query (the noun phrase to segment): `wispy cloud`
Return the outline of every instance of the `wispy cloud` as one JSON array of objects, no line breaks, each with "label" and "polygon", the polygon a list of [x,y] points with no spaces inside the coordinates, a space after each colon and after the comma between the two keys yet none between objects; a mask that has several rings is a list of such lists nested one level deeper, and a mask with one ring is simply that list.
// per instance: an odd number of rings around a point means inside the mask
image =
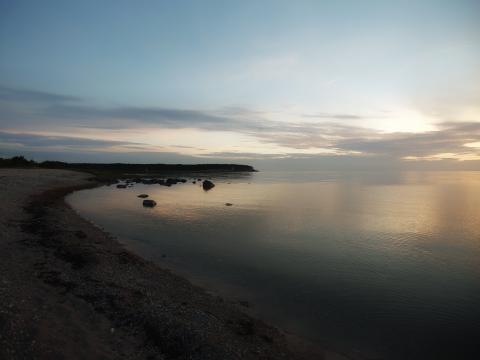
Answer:
[{"label": "wispy cloud", "polygon": [[315,113],[311,114],[302,114],[302,117],[307,118],[328,119],[349,120],[359,120],[371,118],[371,117],[360,115],[355,114],[337,113]]},{"label": "wispy cloud", "polygon": [[0,101],[27,102],[55,103],[74,102],[78,102],[82,100],[76,97],[56,94],[47,92],[24,89],[12,88],[0,86]]},{"label": "wispy cloud", "polygon": [[218,115],[202,111],[186,109],[178,109],[158,107],[106,107],[96,106],[82,102],[80,98],[39,91],[22,90],[4,87],[0,87],[0,119],[4,127],[25,125],[33,126],[37,124],[53,126],[58,125],[71,125],[88,127],[109,128],[115,129],[135,127],[142,123],[172,128],[195,127],[209,129],[227,129],[230,125],[232,119],[222,114]]},{"label": "wispy cloud", "polygon": [[61,149],[65,151],[72,150],[90,151],[97,150],[106,151],[116,149],[121,149],[125,150],[132,149],[145,149],[146,145],[141,143],[88,138],[65,136],[56,136],[28,133],[24,133],[0,131],[0,148],[16,147],[26,150],[46,150]]},{"label": "wispy cloud", "polygon": [[464,155],[468,153],[480,155],[480,149],[470,148],[466,147],[465,144],[475,142],[480,139],[480,123],[474,122],[443,122],[438,125],[438,130],[421,133],[404,133],[382,134],[372,138],[356,138],[354,137],[341,140],[336,144],[339,148],[356,151],[369,154],[386,155],[399,158],[410,157],[426,157],[442,153],[451,153],[460,155]]},{"label": "wispy cloud", "polygon": [[148,143],[84,138],[68,136],[51,136],[39,134],[39,130],[59,127],[68,128],[95,128],[112,131],[144,128],[169,129],[195,128],[205,131],[225,131],[239,133],[267,145],[276,147],[282,151],[269,151],[267,155],[240,150],[236,152],[228,150],[223,151],[213,150],[209,153],[207,149],[193,145],[181,144],[168,148],[199,150],[202,156],[232,158],[270,158],[293,157],[308,153],[319,153],[343,155],[384,156],[399,159],[411,157],[426,158],[443,153],[457,154],[460,158],[468,156],[480,156],[480,149],[476,147],[466,147],[467,143],[480,142],[480,122],[439,122],[434,131],[415,133],[388,133],[360,126],[356,120],[365,119],[367,115],[344,113],[329,113],[299,114],[297,119],[282,121],[270,119],[267,113],[253,109],[237,107],[223,108],[217,111],[155,107],[104,107],[91,105],[80,98],[44,92],[0,87],[0,119],[3,130],[0,134],[2,146],[22,146],[28,148],[102,149],[106,151],[121,148],[125,150],[160,150]]}]

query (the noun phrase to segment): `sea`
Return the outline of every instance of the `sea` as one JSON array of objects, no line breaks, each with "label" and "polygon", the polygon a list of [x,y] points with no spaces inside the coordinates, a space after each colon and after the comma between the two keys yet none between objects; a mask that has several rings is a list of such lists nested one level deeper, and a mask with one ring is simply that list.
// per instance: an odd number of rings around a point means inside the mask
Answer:
[{"label": "sea", "polygon": [[[137,184],[121,190],[114,185],[78,191],[68,196],[67,201],[80,215],[113,235],[130,250],[189,279],[193,283],[238,304],[248,312],[283,330],[317,345],[357,359],[449,359],[453,360],[480,359],[480,172],[400,171],[353,171],[349,172],[319,171],[300,172],[261,171],[250,173],[179,175],[188,181],[171,186]],[[144,207],[138,194],[146,194],[158,204],[152,208]],[[201,180],[209,178],[216,186],[206,192],[202,187]]]}]

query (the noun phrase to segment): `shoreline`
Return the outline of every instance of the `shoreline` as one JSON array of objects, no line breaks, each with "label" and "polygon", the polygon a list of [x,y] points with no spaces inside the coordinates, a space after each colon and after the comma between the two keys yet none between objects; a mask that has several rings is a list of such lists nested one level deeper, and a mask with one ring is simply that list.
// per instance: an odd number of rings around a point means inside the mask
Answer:
[{"label": "shoreline", "polygon": [[[242,312],[240,308],[192,284],[187,280],[131,252],[111,236],[78,215],[64,200],[66,195],[74,191],[99,186],[103,183],[92,181],[90,174],[58,170],[13,170],[1,169],[0,180],[9,176],[35,177],[41,183],[41,175],[58,175],[59,179],[52,183],[45,182],[41,188],[32,190],[23,200],[24,213],[20,217],[22,222],[10,229],[16,241],[8,243],[23,259],[12,259],[10,266],[21,263],[25,269],[15,272],[19,279],[27,282],[23,288],[26,297],[35,298],[35,305],[31,304],[32,298],[25,301],[24,312],[3,311],[0,316],[0,326],[5,323],[0,341],[6,358],[19,358],[34,354],[36,358],[57,358],[51,354],[71,358],[106,358],[203,359],[345,359],[334,354],[313,349],[301,340],[295,340],[271,326]],[[47,308],[41,317],[44,321],[39,323],[27,308],[43,308],[43,303],[61,303],[62,311]],[[14,322],[21,321],[27,323],[21,336]],[[27,278],[30,265],[36,271]],[[22,339],[9,342],[8,335]],[[65,310],[72,320],[65,323]],[[44,299],[36,298],[36,291],[43,294]],[[12,300],[21,296],[13,291]],[[14,213],[7,221],[16,221]],[[2,279],[4,284],[12,284],[8,279]],[[67,175],[73,178],[67,181],[62,178]],[[8,285],[0,290],[6,291],[8,299]],[[43,334],[46,326],[52,329]]]}]

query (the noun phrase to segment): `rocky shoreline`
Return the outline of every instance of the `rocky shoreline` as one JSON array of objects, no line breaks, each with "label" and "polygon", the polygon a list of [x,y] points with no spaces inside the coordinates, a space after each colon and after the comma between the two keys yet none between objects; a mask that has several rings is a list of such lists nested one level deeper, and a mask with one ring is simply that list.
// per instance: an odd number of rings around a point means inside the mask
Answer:
[{"label": "rocky shoreline", "polygon": [[1,194],[6,201],[1,205],[4,216],[1,222],[3,236],[0,247],[5,260],[1,262],[0,305],[0,358],[5,359],[252,359],[309,359],[336,358],[288,341],[280,331],[243,313],[240,308],[191,284],[186,280],[128,251],[113,238],[77,215],[64,201],[64,196],[77,189],[98,186],[87,174],[61,170],[24,170],[2,169],[0,173]]}]

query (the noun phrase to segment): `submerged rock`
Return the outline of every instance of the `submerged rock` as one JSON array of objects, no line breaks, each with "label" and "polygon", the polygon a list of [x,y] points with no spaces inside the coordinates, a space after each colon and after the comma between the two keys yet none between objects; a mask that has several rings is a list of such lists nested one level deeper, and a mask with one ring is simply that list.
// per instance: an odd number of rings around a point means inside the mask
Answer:
[{"label": "submerged rock", "polygon": [[146,198],[150,195],[146,194],[141,194],[136,197],[142,198]]},{"label": "submerged rock", "polygon": [[153,207],[157,205],[157,204],[154,200],[148,199],[147,200],[143,200],[143,206],[146,207]]},{"label": "submerged rock", "polygon": [[204,180],[202,185],[204,190],[208,191],[208,190],[212,189],[215,185],[214,183],[208,180]]}]

